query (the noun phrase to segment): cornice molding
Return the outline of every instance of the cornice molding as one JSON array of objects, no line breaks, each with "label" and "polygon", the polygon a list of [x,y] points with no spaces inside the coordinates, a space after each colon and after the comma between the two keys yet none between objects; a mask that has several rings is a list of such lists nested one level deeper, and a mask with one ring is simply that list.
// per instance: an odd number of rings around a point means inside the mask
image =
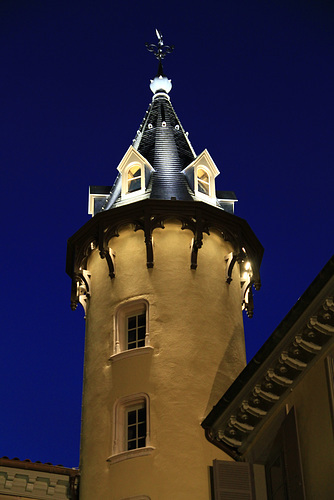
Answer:
[{"label": "cornice molding", "polygon": [[194,236],[190,257],[190,268],[194,270],[197,268],[197,256],[203,242],[203,233],[210,234],[210,229],[215,229],[219,231],[224,239],[232,244],[234,251],[238,254],[244,252],[252,263],[253,283],[256,289],[260,289],[260,275],[259,270],[263,253],[263,248],[246,221],[217,207],[214,207],[202,202],[170,200],[159,200],[147,199],[135,203],[111,209],[97,214],[80,229],[68,240],[67,259],[66,271],[73,280],[71,302],[73,310],[79,302],[79,296],[77,292],[83,281],[81,277],[82,271],[87,269],[87,261],[90,254],[95,248],[99,249],[101,258],[105,258],[108,265],[108,272],[111,279],[115,278],[115,268],[112,254],[108,245],[111,238],[118,237],[120,228],[125,225],[133,225],[134,231],[143,230],[146,249],[146,264],[148,268],[154,268],[154,259],[152,237],[155,228],[164,228],[164,222],[168,219],[178,219],[181,224],[181,230],[188,229],[192,231]]}]

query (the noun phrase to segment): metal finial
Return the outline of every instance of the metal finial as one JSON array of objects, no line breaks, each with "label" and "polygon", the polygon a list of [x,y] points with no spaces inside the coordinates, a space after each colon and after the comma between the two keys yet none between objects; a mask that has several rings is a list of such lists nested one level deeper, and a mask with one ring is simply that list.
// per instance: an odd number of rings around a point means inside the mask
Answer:
[{"label": "metal finial", "polygon": [[156,33],[158,40],[158,45],[154,44],[150,44],[146,43],[146,47],[149,52],[153,52],[155,56],[159,61],[160,63],[165,57],[165,56],[173,51],[174,47],[173,45],[165,45],[164,46],[162,33],[158,30],[156,28]]}]

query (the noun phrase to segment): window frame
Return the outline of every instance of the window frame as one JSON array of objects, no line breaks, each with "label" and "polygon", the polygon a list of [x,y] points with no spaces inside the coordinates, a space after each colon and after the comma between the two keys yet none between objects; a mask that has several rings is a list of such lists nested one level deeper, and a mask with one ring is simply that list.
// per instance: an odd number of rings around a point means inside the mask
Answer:
[{"label": "window frame", "polygon": [[[133,193],[141,190],[142,188],[142,166],[135,162],[134,162],[128,166],[125,171],[127,178],[127,182],[126,193]],[[132,190],[129,188],[132,182],[140,179],[140,187]],[[129,177],[129,173],[135,168],[137,168],[132,178]],[[139,176],[138,174],[139,171]]]},{"label": "window frame", "polygon": [[[128,164],[124,169],[122,173],[122,197],[125,198],[139,195],[145,193],[145,167],[138,161],[133,161]],[[140,170],[140,178],[139,176],[131,180],[140,179],[140,188],[133,191],[129,191],[129,171],[134,167],[138,167]]]},{"label": "window frame", "polygon": [[[149,352],[153,350],[153,348],[150,344],[149,321],[149,302],[143,298],[137,298],[121,304],[116,309],[114,317],[113,353],[110,357],[111,362],[112,361]],[[126,325],[128,316],[142,314],[144,311],[146,315],[146,326],[144,346],[128,349],[127,344],[127,335],[128,331]]]},{"label": "window frame", "polygon": [[[124,426],[125,434],[124,438],[125,440],[124,445],[125,451],[132,451],[130,450],[146,447],[146,430],[147,422],[146,407],[146,403],[143,401],[138,403],[135,405],[130,405],[125,408],[125,421]],[[135,412],[135,418],[133,422],[129,423],[129,416],[131,412]],[[145,418],[140,417],[139,412],[140,410],[144,410]],[[142,433],[139,428],[144,423],[144,432]],[[136,446],[133,448],[129,446],[130,442],[134,442]],[[139,442],[144,438],[144,446],[140,445]],[[131,435],[131,429],[135,429],[134,435]]]},{"label": "window frame", "polygon": [[[194,167],[194,188],[195,196],[203,199],[207,201],[213,200],[215,197],[215,180],[213,175],[209,168],[205,164],[200,163]],[[208,185],[208,193],[203,193],[205,192],[200,191],[199,187],[201,182],[198,174],[199,170],[204,171],[208,177],[208,181],[201,181],[204,182]]]},{"label": "window frame", "polygon": [[[197,189],[201,195],[209,196],[210,198],[211,194],[211,190],[210,173],[207,168],[206,169],[203,165],[199,165],[196,170],[197,188]],[[204,179],[200,178],[199,173],[200,170],[204,172],[207,176],[207,180],[202,180]],[[200,185],[204,190],[203,185],[204,183],[204,186],[207,186],[207,192],[201,191],[200,189]]]},{"label": "window frame", "polygon": [[[147,313],[145,308],[144,310],[136,311],[130,313],[125,316],[125,326],[124,324],[125,333],[123,341],[126,346],[127,344],[127,349],[124,348],[123,350],[130,350],[141,347],[144,347],[146,342],[147,328]],[[145,325],[140,325],[140,318],[145,315]],[[130,326],[129,321],[135,319],[135,325]],[[134,333],[134,339],[130,341],[130,332]],[[145,328],[144,338],[142,338],[141,332]],[[134,346],[129,347],[130,344],[134,344]],[[143,342],[143,345],[138,345]]]},{"label": "window frame", "polygon": [[[150,445],[150,402],[148,394],[144,393],[139,393],[122,397],[117,400],[114,405],[114,409],[113,413],[114,419],[112,455],[106,460],[111,463],[116,463],[128,459],[151,454],[155,448]],[[132,409],[138,408],[139,405],[143,405],[145,409],[146,427],[145,446],[127,450],[127,432],[128,426],[126,420],[128,413]]]},{"label": "window frame", "polygon": [[[149,181],[151,173],[155,170],[153,168],[150,164],[133,146],[130,146],[125,154],[122,159],[117,168],[120,174],[120,183],[121,199],[120,204],[125,203],[131,202],[133,198],[144,198],[146,194],[146,187]],[[141,188],[138,190],[128,192],[128,171],[134,166],[138,166],[141,170]]]}]

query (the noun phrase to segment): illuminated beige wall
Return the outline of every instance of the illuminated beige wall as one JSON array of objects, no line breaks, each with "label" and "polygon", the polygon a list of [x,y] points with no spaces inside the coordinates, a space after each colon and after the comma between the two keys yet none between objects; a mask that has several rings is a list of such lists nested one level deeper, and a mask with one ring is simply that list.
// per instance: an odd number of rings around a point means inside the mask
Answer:
[{"label": "illuminated beige wall", "polygon": [[308,498],[317,498],[325,500],[330,500],[334,498],[334,481],[333,477],[334,463],[333,430],[329,401],[329,392],[325,360],[323,356],[303,379],[296,389],[292,391],[287,400],[289,407],[295,406],[299,435],[305,486]]},{"label": "illuminated beige wall", "polygon": [[[245,353],[240,293],[240,283],[237,278],[238,266],[234,268],[235,278],[230,285],[225,283],[225,257],[233,248],[213,231],[209,235],[204,235],[203,247],[198,252],[198,270],[190,270],[191,230],[181,230],[181,223],[170,221],[165,228],[154,230],[154,269],[146,269],[146,251],[143,232],[126,226],[109,244],[115,253],[116,277],[112,282],[108,276],[106,261],[100,259],[97,249],[90,258],[88,268],[91,273],[91,297],[87,313],[81,456],[81,500],[101,499],[119,500],[138,495],[147,495],[153,500],[209,499],[209,468],[214,458],[229,459],[226,455],[207,441],[200,423],[245,365]],[[108,463],[106,459],[112,455],[114,406],[118,398],[137,393],[147,393],[150,399],[151,445],[156,448],[150,455],[128,459],[118,463]],[[146,299],[149,304],[149,327],[152,350],[139,356],[108,361],[113,352],[114,319],[116,306],[137,297]]]},{"label": "illuminated beige wall", "polygon": [[[296,387],[289,392],[287,397],[282,400],[280,405],[273,414],[261,431],[253,445],[257,455],[263,449],[268,449],[268,445],[274,437],[278,429],[274,422],[279,414],[283,415],[294,406],[297,424],[305,489],[307,499],[333,500],[334,496],[334,462],[333,429],[326,364],[326,358],[330,352],[325,352],[324,354],[301,380]],[[274,434],[272,431],[274,425],[276,429]],[[271,439],[267,440],[269,435]]]}]

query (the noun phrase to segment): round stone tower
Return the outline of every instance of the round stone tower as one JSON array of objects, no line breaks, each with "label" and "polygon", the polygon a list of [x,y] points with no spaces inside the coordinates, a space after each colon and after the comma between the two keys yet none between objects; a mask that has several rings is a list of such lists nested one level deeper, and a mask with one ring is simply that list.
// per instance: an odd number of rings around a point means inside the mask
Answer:
[{"label": "round stone tower", "polygon": [[159,59],[159,72],[151,83],[153,98],[135,139],[118,166],[118,175],[113,186],[104,187],[92,186],[90,192],[91,220],[68,240],[67,271],[72,278],[72,307],[82,304],[86,314],[86,330],[80,471],[81,475],[80,496],[82,500],[102,499],[201,500],[211,498],[209,468],[214,458],[230,459],[206,440],[200,423],[246,364],[242,309],[252,315],[252,286],[260,287],[259,270],[263,249],[247,223],[233,214],[235,195],[231,192],[215,192],[215,177],[219,172],[207,150],[197,156],[170,102],[171,82],[163,74],[161,59],[171,48],[164,45],[159,32],[157,45],[148,47]]}]

